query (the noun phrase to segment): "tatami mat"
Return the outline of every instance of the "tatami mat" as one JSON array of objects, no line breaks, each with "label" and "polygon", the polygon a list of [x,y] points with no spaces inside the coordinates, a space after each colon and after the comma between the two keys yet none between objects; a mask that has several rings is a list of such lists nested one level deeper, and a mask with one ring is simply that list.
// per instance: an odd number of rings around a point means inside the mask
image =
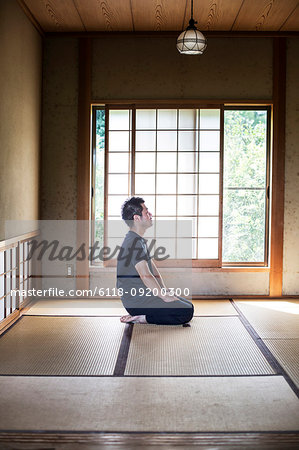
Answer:
[{"label": "tatami mat", "polygon": [[289,299],[287,300],[234,300],[236,304],[259,335],[262,338],[275,338],[279,339],[284,338],[299,338],[299,300],[293,300]]},{"label": "tatami mat", "polygon": [[283,378],[279,376],[225,378],[184,378],[88,377],[61,378],[49,377],[5,377],[1,378],[0,407],[0,422],[1,430],[49,430],[68,431],[75,430],[92,431],[143,431],[164,432],[259,431],[294,430],[298,429],[299,419],[298,399]]},{"label": "tatami mat", "polygon": [[119,318],[81,317],[27,317],[22,318],[0,338],[0,374],[49,375],[112,375],[114,370],[124,329],[124,325],[120,323]]},{"label": "tatami mat", "polygon": [[101,300],[63,299],[65,300],[57,299],[46,299],[37,301],[24,315],[43,315],[62,316],[60,315],[69,316],[119,316],[127,314],[126,310],[123,308],[121,300],[113,299],[105,300]]},{"label": "tatami mat", "polygon": [[231,375],[270,374],[274,372],[240,321],[238,317],[195,317],[191,323],[191,327],[174,326],[134,325],[126,368],[125,375]]},{"label": "tatami mat", "polygon": [[234,315],[238,315],[236,309],[234,308],[229,300],[224,299],[222,300],[192,300],[194,307],[194,316],[217,316]]},{"label": "tatami mat", "polygon": [[264,339],[265,344],[283,367],[295,384],[299,387],[299,339]]}]

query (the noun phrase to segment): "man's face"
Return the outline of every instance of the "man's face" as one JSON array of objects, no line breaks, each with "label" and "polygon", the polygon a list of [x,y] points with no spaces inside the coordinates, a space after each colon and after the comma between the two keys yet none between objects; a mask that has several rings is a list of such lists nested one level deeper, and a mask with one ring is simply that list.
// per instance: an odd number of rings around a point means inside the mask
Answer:
[{"label": "man's face", "polygon": [[152,225],[152,215],[149,211],[144,202],[141,204],[142,208],[142,212],[141,221],[145,228],[151,227]]}]

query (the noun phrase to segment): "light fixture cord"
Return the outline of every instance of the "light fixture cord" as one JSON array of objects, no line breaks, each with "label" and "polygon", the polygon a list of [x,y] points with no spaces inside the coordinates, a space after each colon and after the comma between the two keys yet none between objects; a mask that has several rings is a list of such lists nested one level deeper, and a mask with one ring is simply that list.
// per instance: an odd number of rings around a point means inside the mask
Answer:
[{"label": "light fixture cord", "polygon": [[193,19],[193,0],[191,0],[191,19]]}]

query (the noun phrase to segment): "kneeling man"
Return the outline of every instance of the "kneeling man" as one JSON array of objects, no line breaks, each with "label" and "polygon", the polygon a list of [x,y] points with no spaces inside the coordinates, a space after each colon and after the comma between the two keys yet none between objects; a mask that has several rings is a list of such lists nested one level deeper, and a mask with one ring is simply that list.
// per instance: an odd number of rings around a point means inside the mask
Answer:
[{"label": "kneeling man", "polygon": [[121,298],[124,306],[130,315],[121,317],[122,322],[144,323],[166,325],[175,325],[188,323],[192,319],[194,311],[193,304],[189,300],[171,295],[167,289],[161,276],[153,260],[150,256],[145,240],[143,236],[147,229],[152,226],[152,216],[145,204],[143,199],[139,197],[132,197],[122,205],[122,219],[126,222],[130,229],[126,235],[121,247],[118,257],[117,264],[117,288],[122,290]]}]

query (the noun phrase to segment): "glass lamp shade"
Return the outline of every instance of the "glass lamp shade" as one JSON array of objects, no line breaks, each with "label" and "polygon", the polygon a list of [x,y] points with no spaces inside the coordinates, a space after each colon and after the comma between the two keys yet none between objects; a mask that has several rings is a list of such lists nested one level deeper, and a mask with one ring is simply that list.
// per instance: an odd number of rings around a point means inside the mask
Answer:
[{"label": "glass lamp shade", "polygon": [[207,47],[207,41],[203,34],[195,28],[196,29],[187,29],[180,34],[177,39],[177,47],[178,51],[182,54],[191,55],[202,54]]}]

